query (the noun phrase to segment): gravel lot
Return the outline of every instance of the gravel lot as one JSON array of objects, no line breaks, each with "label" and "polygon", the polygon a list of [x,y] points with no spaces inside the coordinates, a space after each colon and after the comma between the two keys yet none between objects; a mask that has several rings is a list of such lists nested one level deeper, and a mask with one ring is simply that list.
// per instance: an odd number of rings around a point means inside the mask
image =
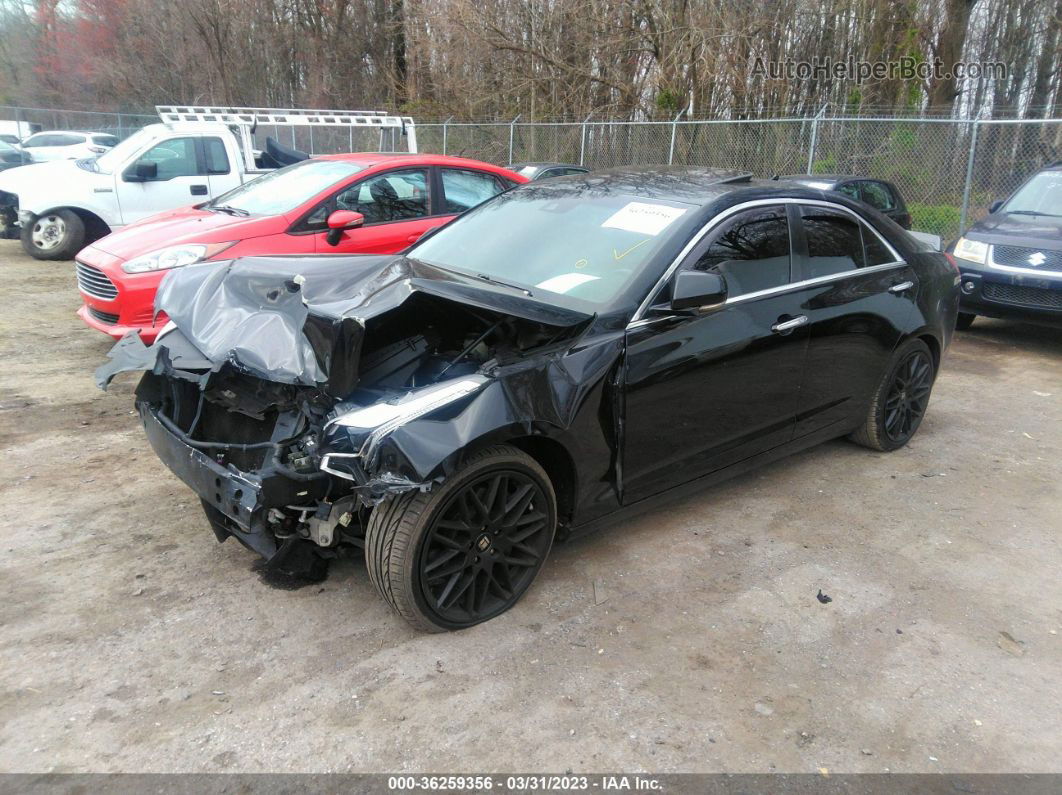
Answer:
[{"label": "gravel lot", "polygon": [[[156,461],[131,410],[132,378],[124,377],[105,395],[90,377],[111,342],[79,324],[72,264],[30,261],[12,241],[0,241],[0,269],[9,297],[0,318],[0,542],[0,771],[654,771],[1059,771],[1062,757],[1062,532],[1062,332],[981,319],[951,346],[924,426],[910,447],[886,456],[837,441],[555,550],[533,590],[514,611],[474,630],[441,636],[417,635],[375,598],[360,560],[342,561],[323,584],[289,592],[269,586],[252,570],[253,556],[235,543],[216,544],[190,492]],[[819,604],[819,588],[834,600]]]}]

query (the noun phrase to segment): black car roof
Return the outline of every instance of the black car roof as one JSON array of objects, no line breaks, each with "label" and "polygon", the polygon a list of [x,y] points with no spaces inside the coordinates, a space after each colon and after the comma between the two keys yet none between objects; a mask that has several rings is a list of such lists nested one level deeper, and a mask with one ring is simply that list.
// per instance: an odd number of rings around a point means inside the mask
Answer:
[{"label": "black car roof", "polygon": [[541,169],[558,167],[571,168],[576,168],[590,170],[585,166],[581,166],[577,164],[569,163],[542,161],[543,162],[533,161],[519,162],[509,164],[506,168],[510,169],[532,167]]},{"label": "black car roof", "polygon": [[[680,202],[696,205],[706,205],[737,188],[758,185],[778,187],[778,183],[773,181],[754,180],[749,172],[727,169],[679,166],[650,166],[638,167],[628,166],[556,178],[536,185],[536,189],[560,193],[577,192],[627,195]],[[522,190],[530,189],[529,185],[521,186]]]},{"label": "black car roof", "polygon": [[836,185],[842,182],[861,180],[880,182],[887,184],[893,184],[886,180],[868,176],[854,175],[822,174],[806,175],[808,174],[800,174],[798,175],[790,175],[780,176],[779,179],[804,184],[809,184],[814,183]]}]

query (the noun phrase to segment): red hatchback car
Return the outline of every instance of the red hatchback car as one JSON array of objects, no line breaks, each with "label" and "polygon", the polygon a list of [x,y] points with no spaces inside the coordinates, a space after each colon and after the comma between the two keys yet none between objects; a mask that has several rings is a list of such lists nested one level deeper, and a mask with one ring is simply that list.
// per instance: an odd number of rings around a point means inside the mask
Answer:
[{"label": "red hatchback car", "polygon": [[321,253],[398,253],[431,229],[446,223],[456,215],[527,179],[503,168],[475,160],[437,155],[402,155],[367,153],[324,156],[306,160],[264,175],[204,204],[159,214],[114,232],[80,251],[76,257],[77,280],[84,304],[77,313],[88,326],[118,338],[135,329],[149,344],[168,320],[163,314],[153,319],[155,292],[167,270],[202,261],[246,256]]}]

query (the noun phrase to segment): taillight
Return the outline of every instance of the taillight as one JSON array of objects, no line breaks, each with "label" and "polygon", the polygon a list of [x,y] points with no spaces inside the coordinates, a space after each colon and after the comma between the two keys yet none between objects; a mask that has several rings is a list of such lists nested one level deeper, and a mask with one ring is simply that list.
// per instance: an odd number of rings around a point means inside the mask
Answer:
[{"label": "taillight", "polygon": [[92,152],[97,154],[101,154],[107,151],[105,147],[90,145],[87,149]]},{"label": "taillight", "polygon": [[951,253],[947,252],[943,252],[945,257],[956,273],[961,272],[956,259]]},{"label": "taillight", "polygon": [[899,225],[905,229],[910,230],[912,223],[912,218],[910,214],[902,214],[898,216],[898,221]]}]

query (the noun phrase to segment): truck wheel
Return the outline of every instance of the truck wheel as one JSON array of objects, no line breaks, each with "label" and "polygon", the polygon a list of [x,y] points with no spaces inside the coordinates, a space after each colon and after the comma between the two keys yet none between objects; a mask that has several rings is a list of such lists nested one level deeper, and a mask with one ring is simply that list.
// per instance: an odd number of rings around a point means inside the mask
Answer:
[{"label": "truck wheel", "polygon": [[466,628],[495,617],[512,607],[531,585],[550,550],[557,522],[556,496],[548,476],[532,458],[514,447],[502,445],[484,449],[471,456],[462,468],[440,486],[428,492],[413,491],[389,497],[373,509],[366,532],[365,553],[370,580],[384,599],[405,619],[421,630],[433,632]]},{"label": "truck wheel", "polygon": [[84,221],[74,212],[67,209],[59,209],[36,217],[22,228],[21,239],[24,250],[32,257],[42,260],[71,260],[84,245],[86,232]]},{"label": "truck wheel", "polygon": [[893,357],[871,402],[863,425],[848,438],[865,447],[884,452],[890,452],[904,446],[915,434],[925,414],[935,379],[935,366],[931,352],[923,341],[915,339],[900,347]]}]

